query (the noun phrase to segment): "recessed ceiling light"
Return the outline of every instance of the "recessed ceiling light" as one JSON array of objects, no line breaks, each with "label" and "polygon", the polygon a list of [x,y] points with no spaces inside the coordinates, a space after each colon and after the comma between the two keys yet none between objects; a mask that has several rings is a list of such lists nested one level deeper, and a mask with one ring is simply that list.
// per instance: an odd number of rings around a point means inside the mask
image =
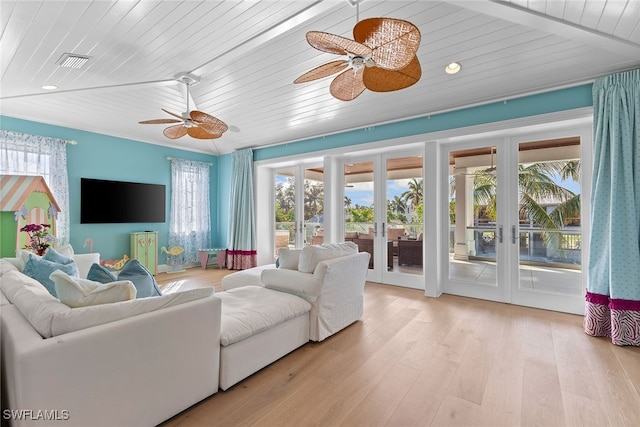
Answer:
[{"label": "recessed ceiling light", "polygon": [[457,62],[452,62],[445,67],[445,72],[448,74],[455,74],[459,72],[461,68],[461,64]]},{"label": "recessed ceiling light", "polygon": [[48,90],[54,90],[58,88],[56,85],[44,85],[40,87],[43,89]]}]

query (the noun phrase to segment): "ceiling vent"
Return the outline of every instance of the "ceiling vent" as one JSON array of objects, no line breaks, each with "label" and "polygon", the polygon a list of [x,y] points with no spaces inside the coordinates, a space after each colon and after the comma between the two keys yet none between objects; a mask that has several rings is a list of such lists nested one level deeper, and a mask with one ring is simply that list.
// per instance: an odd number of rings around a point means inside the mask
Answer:
[{"label": "ceiling vent", "polygon": [[64,53],[61,57],[56,63],[59,66],[65,68],[70,68],[79,69],[83,67],[91,57],[87,56],[69,53]]}]

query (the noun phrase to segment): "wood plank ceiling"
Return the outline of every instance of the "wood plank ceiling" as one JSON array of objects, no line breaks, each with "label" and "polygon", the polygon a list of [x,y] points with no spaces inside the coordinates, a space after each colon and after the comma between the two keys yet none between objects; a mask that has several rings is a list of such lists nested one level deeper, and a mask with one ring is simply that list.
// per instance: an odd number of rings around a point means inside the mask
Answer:
[{"label": "wood plank ceiling", "polygon": [[[536,0],[362,1],[357,9],[350,0],[242,1],[18,1],[0,1],[0,114],[204,153],[220,154],[243,148],[277,144],[402,120],[592,81],[595,77],[640,67],[640,2],[636,0]],[[350,103],[334,99],[329,93],[330,78],[298,85],[291,82],[303,72],[338,57],[312,49],[305,40],[306,31],[320,30],[351,38],[357,12],[360,18],[391,17],[409,20],[420,28],[422,40],[418,55],[423,71],[422,79],[411,88],[389,93],[366,92]],[[175,82],[176,76],[187,73],[201,80],[191,88],[191,107],[213,115],[228,123],[232,129],[217,140],[167,139],[162,134],[163,125],[140,125],[137,121],[169,117],[160,108],[179,113],[186,109],[184,85]],[[65,52],[89,56],[89,60],[83,69],[60,68],[56,63]],[[462,71],[455,75],[444,74],[444,66],[454,60],[462,63]],[[47,83],[59,88],[49,92],[40,88]]]}]

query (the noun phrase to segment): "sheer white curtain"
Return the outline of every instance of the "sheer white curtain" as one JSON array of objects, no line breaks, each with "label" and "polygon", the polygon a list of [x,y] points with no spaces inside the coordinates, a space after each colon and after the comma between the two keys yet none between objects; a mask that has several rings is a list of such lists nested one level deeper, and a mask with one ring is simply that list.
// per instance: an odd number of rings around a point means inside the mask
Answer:
[{"label": "sheer white curtain", "polygon": [[70,230],[69,225],[69,197],[66,146],[70,141],[60,139],[4,130],[0,130],[0,173],[7,175],[39,175],[43,176],[62,211],[58,215],[56,224],[57,230],[57,241],[58,245],[69,243]]},{"label": "sheer white curtain", "polygon": [[184,250],[181,256],[168,257],[167,264],[199,263],[199,249],[209,248],[211,241],[210,208],[210,164],[201,162],[178,159],[172,159],[172,189],[171,198],[169,246],[181,246]]}]

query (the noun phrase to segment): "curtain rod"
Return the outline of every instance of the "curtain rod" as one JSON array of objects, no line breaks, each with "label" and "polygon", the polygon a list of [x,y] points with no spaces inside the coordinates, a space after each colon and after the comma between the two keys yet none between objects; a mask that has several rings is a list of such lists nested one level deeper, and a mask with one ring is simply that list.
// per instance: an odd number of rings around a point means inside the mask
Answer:
[{"label": "curtain rod", "polygon": [[[173,160],[186,160],[184,159],[180,159],[168,156],[167,159],[168,160],[172,161]],[[207,165],[210,166],[214,165],[212,163],[204,162],[199,162],[205,164]]]}]

